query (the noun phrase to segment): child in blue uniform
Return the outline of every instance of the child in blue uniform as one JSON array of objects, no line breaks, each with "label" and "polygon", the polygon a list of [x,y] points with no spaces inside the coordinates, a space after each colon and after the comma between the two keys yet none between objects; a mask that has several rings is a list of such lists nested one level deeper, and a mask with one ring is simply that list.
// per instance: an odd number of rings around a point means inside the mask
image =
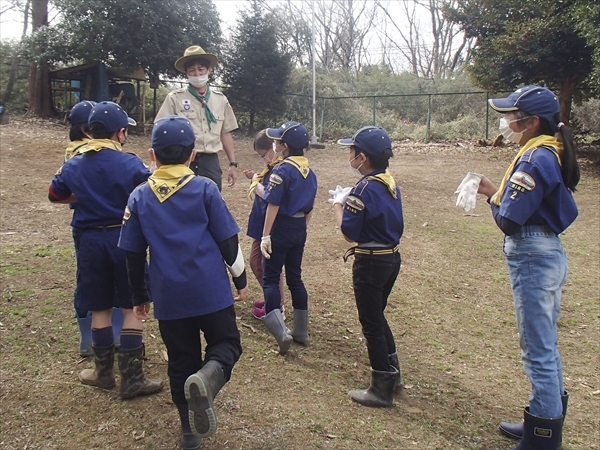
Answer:
[{"label": "child in blue uniform", "polygon": [[67,160],[55,176],[49,188],[49,200],[56,203],[77,203],[71,224],[76,231],[77,263],[78,270],[76,308],[83,311],[92,311],[92,347],[94,355],[95,368],[82,370],[78,378],[85,384],[111,390],[115,384],[113,371],[115,348],[111,319],[114,305],[123,308],[124,321],[118,358],[121,375],[120,396],[126,398],[157,392],[164,386],[162,380],[148,380],[144,377],[141,361],[144,356],[142,337],[142,322],[134,317],[131,291],[128,286],[125,253],[117,247],[123,213],[129,195],[138,184],[144,182],[151,173],[140,158],[135,155],[122,152],[122,144],[127,138],[128,117],[124,110],[113,102],[100,102],[93,107],[88,120],[91,137],[79,155]]},{"label": "child in blue uniform", "polygon": [[384,314],[390,294],[400,270],[401,261],[399,243],[404,227],[401,193],[389,171],[389,159],[393,156],[391,140],[384,129],[372,126],[367,126],[360,129],[350,138],[338,140],[338,144],[350,147],[349,165],[352,171],[361,178],[353,188],[342,189],[338,186],[335,191],[330,191],[336,220],[346,240],[358,244],[347,251],[344,260],[353,254],[355,258],[353,266],[353,286],[359,318],[366,341],[369,359],[372,371],[371,384],[367,390],[355,390],[348,393],[354,401],[367,406],[392,406],[394,391],[401,388],[399,365],[394,338]]},{"label": "child in blue uniform", "polygon": [[532,384],[529,406],[524,410],[524,422],[518,423],[501,422],[500,429],[504,435],[521,441],[513,450],[557,450],[562,444],[562,428],[567,407],[568,394],[564,389],[561,359],[558,348],[557,322],[561,303],[561,290],[567,279],[567,260],[559,235],[576,219],[578,212],[573,195],[580,178],[580,172],[570,131],[560,120],[560,107],[556,96],[549,89],[538,86],[526,86],[516,91],[506,98],[489,99],[490,107],[506,115],[500,120],[500,130],[506,138],[522,146],[509,167],[498,189],[483,175],[477,191],[487,196],[495,222],[504,234],[504,250],[511,282],[524,369]]},{"label": "child in blue uniform", "polygon": [[[264,199],[268,203],[261,240],[261,251],[266,259],[263,278],[266,314],[263,321],[277,341],[280,355],[286,354],[293,340],[303,345],[308,345],[308,295],[301,276],[301,266],[307,234],[307,226],[313,207],[317,191],[317,179],[315,173],[309,168],[308,161],[303,152],[309,142],[308,133],[303,124],[292,121],[284,123],[280,128],[268,128],[266,132],[268,137],[275,140],[276,152],[283,156],[283,160],[274,167],[270,176]],[[278,285],[284,265],[286,282],[291,294],[294,311],[293,330],[289,333],[279,308],[281,298]]]},{"label": "child in blue uniform", "polygon": [[[145,283],[144,270],[147,248],[150,252],[149,278],[155,315],[168,353],[168,369],[172,399],[179,412],[182,429],[181,446],[185,449],[199,449],[203,439],[216,431],[217,423],[213,399],[231,376],[232,370],[242,352],[228,270],[237,289],[239,301],[247,297],[246,271],[237,235],[239,228],[221,196],[217,185],[208,178],[195,176],[189,165],[192,158],[195,138],[191,123],[184,117],[169,115],[155,122],[150,157],[158,167],[147,182],[136,188],[130,196],[125,213],[119,246],[126,251],[130,284],[133,290],[134,312],[139,319],[147,320],[150,305]],[[203,358],[200,336],[202,331],[207,344]]]},{"label": "child in blue uniform", "polygon": [[[89,129],[88,120],[90,113],[96,102],[85,100],[74,105],[69,112],[68,119],[71,125],[69,132],[69,136],[70,142],[65,151],[64,162],[80,153],[89,140]],[[91,329],[92,325],[91,312],[87,311],[78,310],[76,306],[76,299],[77,292],[75,289],[74,296],[74,308],[80,333],[79,344],[79,355],[85,357],[93,355],[92,346],[92,334]],[[120,308],[114,308],[112,317],[113,335],[116,347],[120,346],[120,335],[123,323],[123,316]],[[72,228],[72,233],[75,246],[75,251],[77,256],[78,249],[77,245],[78,239],[78,228]],[[68,205],[72,209],[76,208],[76,203],[72,203]]]}]

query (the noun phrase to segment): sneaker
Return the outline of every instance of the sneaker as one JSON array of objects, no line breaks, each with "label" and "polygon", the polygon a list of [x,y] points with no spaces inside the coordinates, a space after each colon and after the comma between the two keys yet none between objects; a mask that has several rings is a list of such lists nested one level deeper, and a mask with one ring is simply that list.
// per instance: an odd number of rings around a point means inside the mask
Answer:
[{"label": "sneaker", "polygon": [[259,301],[255,301],[253,302],[253,306],[256,308],[264,308],[265,306],[265,301],[263,300]]},{"label": "sneaker", "polygon": [[[261,308],[256,307],[252,309],[252,316],[259,320],[263,320],[266,315],[266,310],[264,306]],[[285,316],[284,307],[283,307],[279,310],[281,310],[282,316],[285,321]]]}]

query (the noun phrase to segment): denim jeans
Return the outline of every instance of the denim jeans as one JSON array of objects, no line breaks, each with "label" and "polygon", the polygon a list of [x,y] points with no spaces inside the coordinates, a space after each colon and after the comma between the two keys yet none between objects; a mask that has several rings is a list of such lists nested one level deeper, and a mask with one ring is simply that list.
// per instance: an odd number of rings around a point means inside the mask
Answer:
[{"label": "denim jeans", "polygon": [[356,253],[353,268],[353,286],[359,318],[366,341],[371,368],[378,371],[390,371],[388,356],[397,352],[393,335],[384,314],[388,299],[399,272],[401,263],[400,253],[396,253],[388,255],[366,255]]},{"label": "denim jeans", "polygon": [[270,259],[264,258],[263,286],[266,314],[280,307],[281,303],[281,295],[279,287],[279,282],[283,267],[285,265],[285,276],[287,285],[291,293],[293,308],[300,310],[308,310],[308,295],[301,276],[303,255],[307,234],[305,218],[294,218],[282,216],[277,216],[271,232],[272,253]]},{"label": "denim jeans", "polygon": [[561,395],[564,391],[561,359],[558,349],[557,321],[560,313],[561,291],[567,279],[567,259],[559,237],[545,226],[527,226],[515,235],[505,237],[504,250],[511,282],[524,369],[532,384],[532,391],[529,405],[531,414],[545,418],[557,418],[562,416]]}]

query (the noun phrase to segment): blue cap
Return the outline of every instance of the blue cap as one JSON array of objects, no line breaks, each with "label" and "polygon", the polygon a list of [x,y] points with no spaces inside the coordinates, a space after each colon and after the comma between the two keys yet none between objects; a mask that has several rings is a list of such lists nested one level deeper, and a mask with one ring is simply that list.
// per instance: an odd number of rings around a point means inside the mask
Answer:
[{"label": "blue cap", "polygon": [[350,146],[354,146],[363,152],[377,156],[382,156],[384,151],[387,149],[392,149],[392,145],[390,137],[383,128],[372,126],[365,126],[356,131],[352,137],[338,140],[338,145]]},{"label": "blue cap", "polygon": [[169,115],[156,121],[153,128],[152,135],[151,145],[155,152],[159,152],[169,145],[175,145],[188,146],[195,142],[195,135],[191,124],[189,120],[183,117],[175,115]]},{"label": "blue cap", "polygon": [[266,133],[269,138],[282,141],[287,144],[297,149],[305,149],[309,143],[309,139],[308,132],[305,126],[298,122],[290,121],[285,123],[278,128],[267,128]]},{"label": "blue cap", "polygon": [[112,133],[128,126],[136,126],[137,124],[133,119],[128,116],[124,109],[115,103],[110,101],[98,102],[92,109],[88,121],[90,126],[94,123],[102,123],[108,132]]},{"label": "blue cap", "polygon": [[86,100],[78,103],[73,106],[70,111],[68,117],[69,122],[73,125],[80,125],[87,124],[90,113],[93,108],[97,103],[93,101]]},{"label": "blue cap", "polygon": [[559,120],[560,106],[557,96],[547,88],[535,85],[530,85],[518,89],[507,97],[498,99],[489,99],[489,103],[492,108],[499,112],[503,112],[522,111],[528,114],[537,116],[547,121],[554,132],[558,131],[557,121]]}]

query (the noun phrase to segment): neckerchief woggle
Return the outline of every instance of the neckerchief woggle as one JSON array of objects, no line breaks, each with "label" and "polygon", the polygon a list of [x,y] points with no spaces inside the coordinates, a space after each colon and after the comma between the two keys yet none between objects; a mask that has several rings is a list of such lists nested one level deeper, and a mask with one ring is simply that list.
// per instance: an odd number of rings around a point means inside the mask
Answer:
[{"label": "neckerchief woggle", "polygon": [[176,165],[164,165],[155,170],[153,174],[148,179],[148,185],[161,203],[165,201],[177,192],[190,181],[194,178],[194,172],[186,166],[181,164]]},{"label": "neckerchief woggle", "polygon": [[190,84],[188,84],[188,92],[192,94],[195,98],[199,100],[205,110],[207,120],[210,131],[211,129],[211,123],[218,123],[208,104],[209,99],[211,94],[210,86],[206,83],[206,91],[204,95],[200,95],[196,89]]},{"label": "neckerchief woggle", "polygon": [[251,182],[248,193],[248,199],[252,202],[253,195],[257,185],[263,180],[265,176],[269,171],[271,169],[277,164],[282,161],[283,157],[279,156],[269,163],[267,165]]},{"label": "neckerchief woggle", "polygon": [[122,146],[119,142],[108,139],[90,139],[84,147],[80,148],[79,153],[85,153],[91,151],[99,151],[105,149],[120,151],[122,151]]},{"label": "neckerchief woggle", "polygon": [[563,150],[563,145],[553,136],[545,135],[541,135],[529,140],[519,151],[508,168],[503,178],[499,188],[490,201],[497,206],[500,206],[502,196],[508,182],[517,163],[526,151],[539,147],[548,147],[552,150],[561,166],[562,166],[560,157],[561,157]]},{"label": "neckerchief woggle", "polygon": [[396,185],[395,181],[387,169],[385,172],[380,174],[374,175],[370,175],[365,178],[368,180],[373,180],[378,181],[384,184],[394,199],[398,198],[397,197]]}]

